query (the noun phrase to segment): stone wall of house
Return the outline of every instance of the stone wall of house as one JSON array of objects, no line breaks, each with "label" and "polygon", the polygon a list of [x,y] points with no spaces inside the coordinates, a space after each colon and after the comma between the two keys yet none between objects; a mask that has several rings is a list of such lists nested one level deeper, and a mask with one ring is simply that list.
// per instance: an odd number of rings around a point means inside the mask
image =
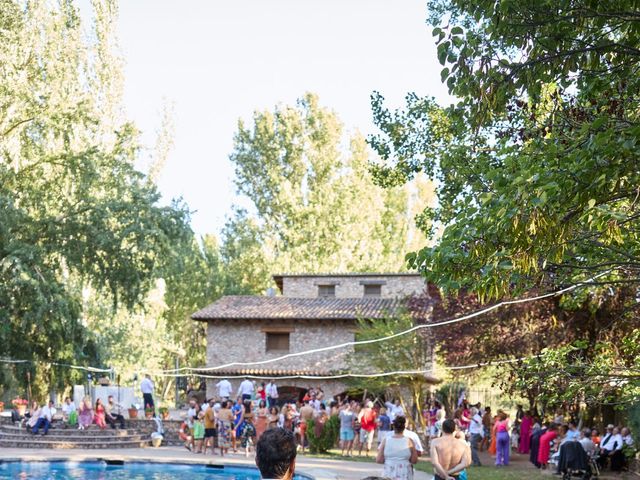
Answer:
[{"label": "stone wall of house", "polygon": [[381,298],[389,298],[404,297],[408,295],[422,293],[425,288],[424,278],[418,275],[392,275],[388,276],[346,276],[326,277],[301,276],[283,277],[283,295],[287,297],[308,298],[318,297],[318,285],[335,285],[335,298],[362,298],[364,294],[364,284],[381,283]]},{"label": "stone wall of house", "polygon": [[[207,366],[216,366],[236,362],[251,362],[279,357],[287,353],[293,353],[353,341],[355,337],[355,323],[351,321],[330,321],[308,320],[284,321],[258,320],[214,320],[207,323]],[[332,371],[345,369],[347,357],[352,351],[352,346],[340,349],[294,357],[263,365],[228,367],[255,370],[254,371],[287,369],[325,371]],[[266,352],[266,335],[268,331],[277,332],[289,332],[289,352],[275,351]],[[213,395],[215,391],[209,391],[209,385],[218,382],[208,382],[207,395]]]}]

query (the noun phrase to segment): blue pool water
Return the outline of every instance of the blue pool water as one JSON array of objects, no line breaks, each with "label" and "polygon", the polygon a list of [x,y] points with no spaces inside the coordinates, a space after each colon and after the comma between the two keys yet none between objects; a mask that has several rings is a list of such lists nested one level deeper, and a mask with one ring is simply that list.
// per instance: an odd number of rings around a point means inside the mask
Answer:
[{"label": "blue pool water", "polygon": [[[175,480],[260,480],[259,470],[248,467],[235,467],[213,468],[202,465],[186,465],[143,463],[127,463],[123,465],[108,465],[103,462],[6,462],[0,464],[0,479],[59,480]],[[312,480],[307,477],[296,475],[296,480]]]}]

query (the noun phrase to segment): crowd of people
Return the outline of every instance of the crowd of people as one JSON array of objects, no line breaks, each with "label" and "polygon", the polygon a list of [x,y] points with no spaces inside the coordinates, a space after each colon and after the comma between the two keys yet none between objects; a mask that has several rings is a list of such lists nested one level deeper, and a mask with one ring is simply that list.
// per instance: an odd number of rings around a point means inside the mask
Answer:
[{"label": "crowd of people", "polygon": [[109,396],[106,405],[99,397],[93,406],[90,397],[85,395],[78,409],[68,396],[59,410],[55,406],[55,402],[51,400],[42,406],[36,401],[32,402],[28,410],[22,418],[16,410],[12,411],[12,422],[24,425],[27,430],[35,435],[46,435],[53,424],[57,423],[64,427],[72,427],[83,430],[95,424],[99,429],[104,429],[108,426],[115,429],[118,425],[121,429],[125,429],[125,419],[121,412],[122,408],[120,404],[116,402],[113,396]]},{"label": "crowd of people", "polygon": [[216,385],[218,395],[200,404],[195,396],[190,398],[188,410],[179,431],[180,438],[185,442],[185,447],[197,453],[205,453],[209,450],[213,455],[217,449],[222,456],[230,450],[236,453],[240,447],[247,455],[265,431],[279,427],[294,433],[299,445],[303,451],[308,446],[307,429],[311,419],[315,421],[316,434],[320,434],[329,415],[322,390],[309,389],[302,401],[297,403],[287,403],[278,407],[278,391],[275,382],[263,383],[258,386],[246,378],[240,385],[234,400],[231,396],[232,390],[229,380],[222,380]]},{"label": "crowd of people", "polygon": [[[493,456],[497,467],[508,466],[513,452],[528,456],[532,464],[541,469],[547,469],[554,464],[559,471],[563,444],[574,442],[572,448],[579,445],[593,464],[619,472],[636,448],[629,428],[610,424],[602,434],[596,429],[588,428],[575,416],[566,419],[562,411],[546,421],[534,412],[526,411],[519,405],[513,417],[503,410],[495,412],[479,403],[471,405],[464,397],[449,417],[443,405],[436,400],[430,400],[422,411],[425,428],[424,437],[407,428],[407,415],[400,400],[383,402],[379,399],[327,399],[321,388],[309,388],[301,399],[281,401],[275,381],[257,384],[245,377],[235,393],[228,379],[217,382],[217,396],[202,402],[192,395],[178,434],[186,448],[195,453],[225,454],[242,450],[247,457],[268,430],[282,430],[291,435],[298,451],[304,452],[309,446],[309,429],[313,428],[313,437],[320,438],[329,419],[334,418],[339,431],[335,441],[343,456],[370,455],[373,451],[376,460],[384,465],[384,476],[396,480],[412,480],[413,465],[424,452],[423,441],[428,445],[437,478],[462,478],[468,465],[482,466],[479,453],[486,450]],[[33,434],[46,435],[54,421],[83,430],[94,424],[100,429],[126,427],[121,406],[110,395],[106,403],[99,399],[93,405],[89,397],[85,397],[78,407],[67,397],[59,411],[52,401],[41,407],[34,401],[23,419],[16,418]],[[149,380],[143,399],[148,406],[152,401],[153,383]]]},{"label": "crowd of people", "polygon": [[[575,441],[602,466],[608,465],[612,470],[619,470],[624,463],[624,448],[634,448],[629,429],[609,425],[606,435],[600,436],[596,430],[585,428],[570,420],[566,422],[560,413],[548,423],[519,406],[513,418],[503,410],[492,412],[491,408],[462,400],[447,423],[446,409],[437,401],[431,400],[422,411],[426,428],[423,438],[407,428],[406,414],[399,400],[388,402],[336,398],[326,402],[322,390],[310,388],[301,400],[280,405],[276,382],[258,385],[246,378],[236,392],[232,391],[230,383],[224,379],[217,384],[218,396],[200,405],[193,397],[180,432],[187,448],[198,453],[219,451],[220,455],[240,449],[247,455],[265,432],[272,429],[281,428],[291,433],[299,450],[304,452],[308,445],[308,427],[312,419],[315,436],[319,437],[327,420],[333,416],[337,417],[339,424],[338,446],[343,456],[368,455],[374,451],[378,460],[385,464],[385,477],[407,479],[412,462],[424,453],[422,440],[430,444],[443,444],[443,439],[451,435],[468,446],[468,465],[481,465],[479,452],[486,450],[495,458],[495,465],[500,467],[508,466],[513,452],[529,455],[535,466],[545,469],[550,464],[557,464],[561,446],[568,441]],[[448,439],[444,444],[454,442]]]},{"label": "crowd of people", "polygon": [[303,397],[297,401],[279,402],[277,387],[274,382],[257,386],[246,378],[240,385],[233,400],[227,396],[233,393],[227,380],[222,380],[217,385],[217,396],[200,404],[195,396],[189,399],[188,409],[178,432],[187,449],[200,454],[225,454],[242,450],[247,457],[266,432],[273,430],[284,430],[294,439],[297,450],[303,453],[309,447],[309,429],[313,425],[314,437],[320,437],[328,420],[334,416],[339,425],[338,443],[344,456],[352,456],[356,450],[359,455],[370,455],[372,451],[377,451],[376,459],[385,465],[386,477],[411,480],[413,470],[411,466],[424,451],[419,434],[406,428],[405,412],[400,401],[373,404],[373,400],[336,399],[327,402],[321,389],[309,388]]},{"label": "crowd of people", "polygon": [[[577,442],[582,448],[589,459],[597,463],[600,468],[608,467],[613,471],[620,471],[625,465],[626,459],[635,450],[634,441],[629,428],[608,424],[603,435],[596,429],[582,425],[582,421],[575,418],[566,419],[562,411],[558,411],[553,418],[546,422],[540,417],[518,405],[513,419],[505,411],[499,410],[494,414],[489,406],[483,409],[480,404],[471,405],[464,399],[452,415],[457,429],[464,434],[470,446],[473,465],[480,466],[479,452],[485,450],[495,457],[495,466],[508,466],[512,452],[528,455],[532,464],[541,469],[548,469],[550,464],[558,466],[561,447],[567,442]],[[431,440],[441,435],[441,426],[445,415],[444,408],[436,401],[432,401],[423,411]]]}]

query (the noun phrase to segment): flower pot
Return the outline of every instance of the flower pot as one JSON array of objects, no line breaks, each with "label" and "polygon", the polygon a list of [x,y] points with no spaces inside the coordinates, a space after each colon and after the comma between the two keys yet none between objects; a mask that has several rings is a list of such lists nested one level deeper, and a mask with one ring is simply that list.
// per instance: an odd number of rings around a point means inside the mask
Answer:
[{"label": "flower pot", "polygon": [[4,402],[0,402],[0,412],[3,412],[4,410]]},{"label": "flower pot", "polygon": [[24,416],[26,412],[27,406],[25,405],[18,405],[17,407],[17,411],[20,416]]},{"label": "flower pot", "polygon": [[168,420],[169,418],[169,412],[167,411],[163,411],[162,413],[161,411],[161,416],[162,420]]},{"label": "flower pot", "polygon": [[128,411],[129,417],[130,419],[134,419],[138,417],[138,410],[134,408],[129,408]]},{"label": "flower pot", "polygon": [[153,412],[149,412],[145,411],[145,418],[149,419],[153,418]]}]

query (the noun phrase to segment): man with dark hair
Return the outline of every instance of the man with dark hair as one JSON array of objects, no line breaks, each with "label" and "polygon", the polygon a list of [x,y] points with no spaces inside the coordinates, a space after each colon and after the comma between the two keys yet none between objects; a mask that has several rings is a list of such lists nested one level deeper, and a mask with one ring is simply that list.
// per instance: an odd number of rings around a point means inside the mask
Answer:
[{"label": "man with dark hair", "polygon": [[471,453],[469,448],[465,441],[457,438],[454,435],[456,428],[455,421],[448,419],[443,422],[442,429],[443,433],[442,437],[436,438],[431,442],[431,459],[434,469],[434,480],[448,480],[455,479],[471,462]]},{"label": "man with dark hair", "polygon": [[282,428],[275,428],[266,431],[262,434],[256,445],[256,464],[260,471],[262,479],[292,480],[295,472],[295,460],[297,451],[295,439],[293,433]]},{"label": "man with dark hair", "polygon": [[121,429],[125,429],[125,420],[121,412],[121,405],[115,401],[113,396],[109,394],[107,404],[105,407],[105,418],[106,422],[110,425],[112,429],[116,429],[116,423],[119,423]]}]

